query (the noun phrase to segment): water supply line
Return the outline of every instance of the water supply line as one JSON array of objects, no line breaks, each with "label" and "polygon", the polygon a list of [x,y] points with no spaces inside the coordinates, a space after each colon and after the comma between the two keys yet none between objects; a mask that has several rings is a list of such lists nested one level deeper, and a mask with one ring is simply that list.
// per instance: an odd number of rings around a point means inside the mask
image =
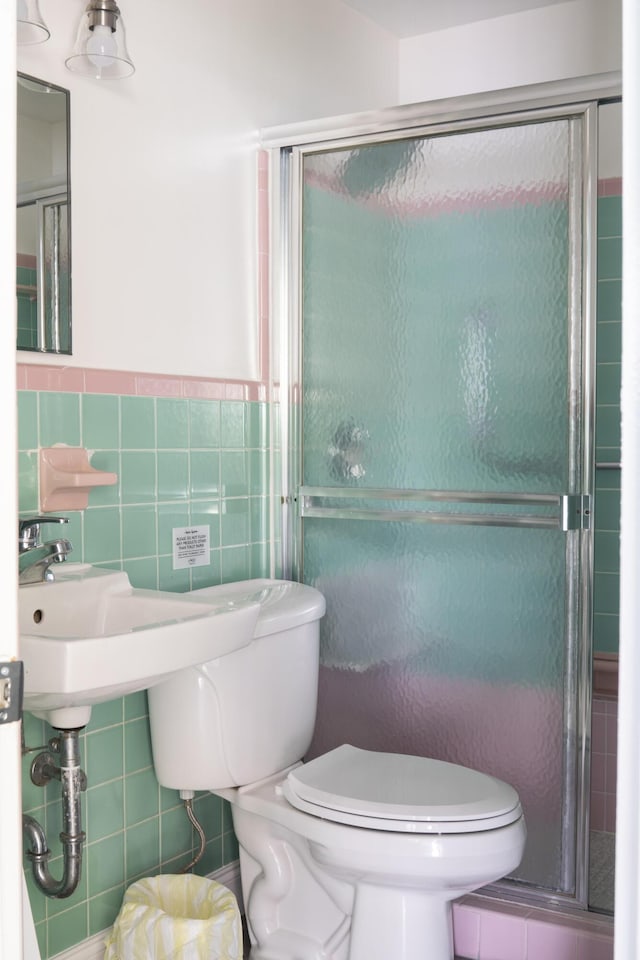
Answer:
[{"label": "water supply line", "polygon": [[192,869],[200,860],[205,852],[206,838],[204,831],[193,810],[193,805],[194,791],[180,790],[179,794],[184,803],[187,815],[192,825],[198,834],[200,842],[199,848],[193,858],[185,867],[181,868],[180,873],[186,873]]},{"label": "water supply line", "polygon": [[[52,852],[48,848],[44,828],[30,815],[23,815],[23,830],[30,844],[26,857],[31,860],[34,880],[38,889],[48,897],[62,899],[70,896],[76,889],[80,880],[85,833],[81,830],[81,794],[86,788],[86,777],[80,765],[79,737],[80,729],[58,730],[58,735],[49,741],[49,748],[37,756],[31,765],[31,778],[33,783],[44,787],[53,779],[60,780],[62,787],[62,806],[63,828],[60,837],[63,849],[63,874],[59,881],[50,874],[48,862]],[[59,754],[59,765],[54,754]]]}]

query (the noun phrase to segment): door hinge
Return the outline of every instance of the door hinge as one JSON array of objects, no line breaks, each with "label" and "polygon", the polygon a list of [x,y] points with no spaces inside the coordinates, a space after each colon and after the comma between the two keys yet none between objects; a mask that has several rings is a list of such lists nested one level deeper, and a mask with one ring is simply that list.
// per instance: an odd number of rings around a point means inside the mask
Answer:
[{"label": "door hinge", "polygon": [[0,724],[19,721],[22,717],[24,673],[24,666],[22,661],[0,662]]},{"label": "door hinge", "polygon": [[564,495],[561,499],[562,512],[561,521],[561,527],[563,531],[576,530],[587,530],[591,529],[592,512],[591,503],[591,497],[588,495]]}]

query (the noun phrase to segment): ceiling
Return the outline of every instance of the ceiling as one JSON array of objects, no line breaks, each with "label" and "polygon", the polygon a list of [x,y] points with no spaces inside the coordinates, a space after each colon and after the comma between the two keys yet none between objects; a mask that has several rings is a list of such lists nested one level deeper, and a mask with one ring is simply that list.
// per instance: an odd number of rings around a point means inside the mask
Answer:
[{"label": "ceiling", "polygon": [[363,14],[382,27],[399,38],[405,38],[483,20],[565,2],[567,0],[342,0],[349,6]]}]

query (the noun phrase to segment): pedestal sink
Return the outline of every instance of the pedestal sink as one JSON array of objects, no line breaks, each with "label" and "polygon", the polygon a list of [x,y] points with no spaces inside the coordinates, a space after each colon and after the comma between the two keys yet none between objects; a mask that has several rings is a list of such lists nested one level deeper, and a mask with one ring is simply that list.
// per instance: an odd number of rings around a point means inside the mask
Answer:
[{"label": "pedestal sink", "polygon": [[88,723],[92,705],[151,687],[181,669],[208,661],[250,643],[259,611],[258,603],[238,603],[223,597],[207,603],[191,595],[133,588],[126,573],[69,562],[56,566],[55,581],[20,586],[19,599],[20,654],[25,666],[24,708],[59,729],[79,728]]}]

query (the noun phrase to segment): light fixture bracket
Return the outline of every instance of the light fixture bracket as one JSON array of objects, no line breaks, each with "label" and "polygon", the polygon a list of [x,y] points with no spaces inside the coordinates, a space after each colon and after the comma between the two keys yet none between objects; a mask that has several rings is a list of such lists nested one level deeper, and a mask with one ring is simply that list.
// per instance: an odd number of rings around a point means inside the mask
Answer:
[{"label": "light fixture bracket", "polygon": [[116,24],[120,15],[120,11],[115,0],[91,0],[86,9],[88,20],[89,29],[92,30],[97,26],[104,26],[109,28],[113,34],[116,30]]}]

